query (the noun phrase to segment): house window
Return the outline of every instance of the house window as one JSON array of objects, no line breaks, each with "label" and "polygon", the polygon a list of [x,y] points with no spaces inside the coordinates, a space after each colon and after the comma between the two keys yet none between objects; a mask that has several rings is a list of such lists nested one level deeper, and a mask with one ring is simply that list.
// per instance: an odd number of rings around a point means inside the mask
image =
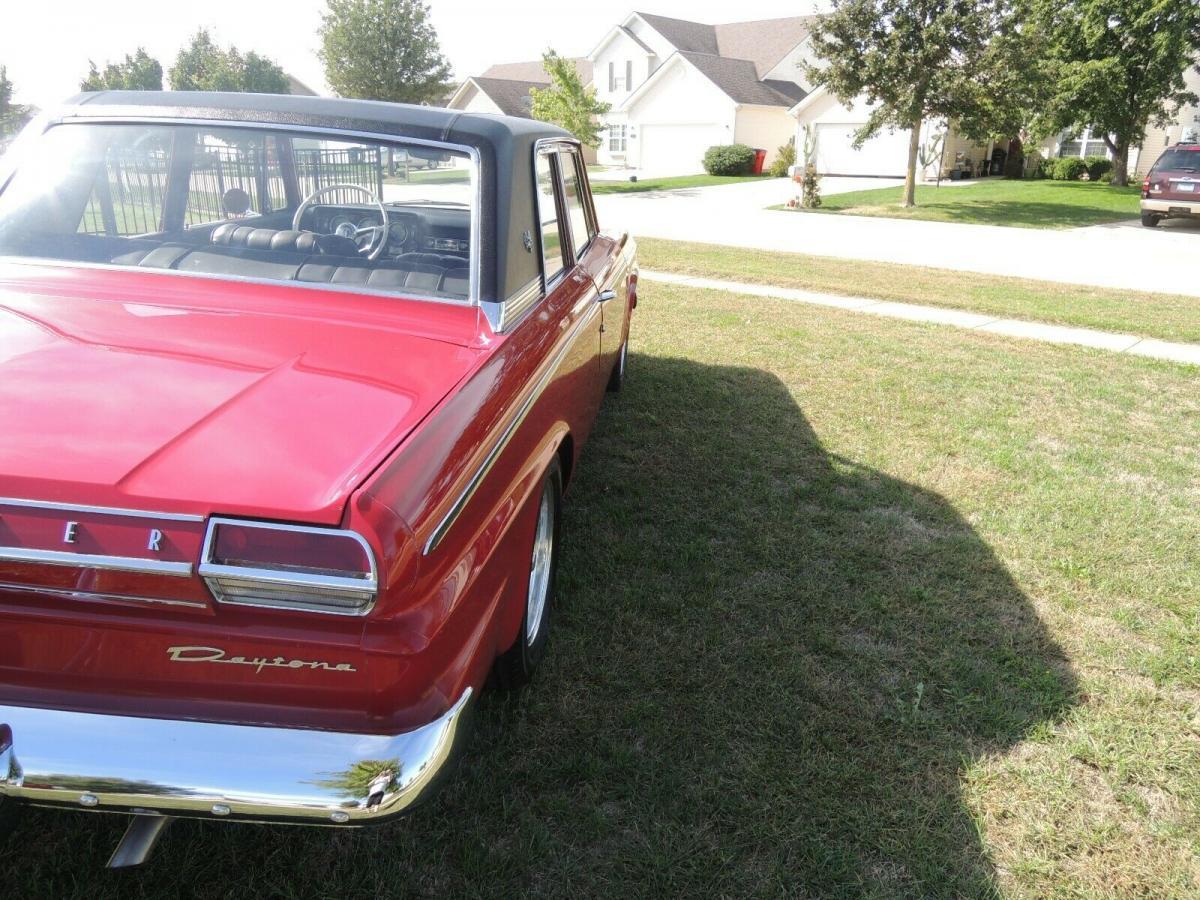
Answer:
[{"label": "house window", "polygon": [[625,79],[625,91],[632,91],[633,75],[633,64],[632,60],[626,60]]},{"label": "house window", "polygon": [[608,64],[608,89],[610,93],[615,92],[615,64],[611,60]]},{"label": "house window", "polygon": [[1091,128],[1087,128],[1081,135],[1077,136],[1065,131],[1060,137],[1059,157],[1085,157],[1095,155],[1110,157],[1111,155],[1102,135],[1094,134]]},{"label": "house window", "polygon": [[625,153],[627,148],[626,133],[627,125],[609,125],[609,151],[613,153]]}]

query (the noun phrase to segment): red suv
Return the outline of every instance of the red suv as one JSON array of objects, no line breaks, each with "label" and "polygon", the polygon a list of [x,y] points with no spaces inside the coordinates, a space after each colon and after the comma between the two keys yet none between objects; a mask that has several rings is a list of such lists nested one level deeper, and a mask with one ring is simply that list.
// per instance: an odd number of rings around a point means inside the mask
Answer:
[{"label": "red suv", "polygon": [[1143,183],[1141,204],[1141,223],[1147,227],[1156,227],[1163,218],[1190,217],[1200,218],[1200,144],[1178,144],[1165,150],[1153,166]]}]

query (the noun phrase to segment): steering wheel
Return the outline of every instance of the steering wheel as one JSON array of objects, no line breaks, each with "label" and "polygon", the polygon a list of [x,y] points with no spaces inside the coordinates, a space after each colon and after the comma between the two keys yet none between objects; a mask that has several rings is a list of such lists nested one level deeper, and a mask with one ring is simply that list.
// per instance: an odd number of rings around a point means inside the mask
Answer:
[{"label": "steering wheel", "polygon": [[329,185],[319,188],[306,197],[297,209],[293,219],[292,230],[301,231],[300,224],[304,214],[321,196],[334,191],[356,191],[367,196],[371,202],[378,210],[381,217],[382,226],[355,227],[353,236],[341,235],[355,240],[365,234],[374,232],[370,242],[363,247],[359,247],[358,252],[371,260],[377,260],[386,245],[389,225],[386,210],[380,199],[371,191],[363,186],[348,183]]}]

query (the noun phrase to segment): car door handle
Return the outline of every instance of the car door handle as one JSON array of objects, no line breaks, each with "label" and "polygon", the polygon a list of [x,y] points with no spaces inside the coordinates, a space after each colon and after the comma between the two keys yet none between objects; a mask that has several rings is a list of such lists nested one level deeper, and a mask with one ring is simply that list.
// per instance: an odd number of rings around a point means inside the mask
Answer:
[{"label": "car door handle", "polygon": [[598,303],[604,303],[616,298],[616,294],[614,290],[610,289],[602,290],[598,295]]}]

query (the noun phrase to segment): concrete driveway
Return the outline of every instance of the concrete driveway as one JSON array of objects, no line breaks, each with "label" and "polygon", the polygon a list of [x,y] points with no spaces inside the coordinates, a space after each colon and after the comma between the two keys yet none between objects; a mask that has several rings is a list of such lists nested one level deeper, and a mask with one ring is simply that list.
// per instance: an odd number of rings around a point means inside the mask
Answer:
[{"label": "concrete driveway", "polygon": [[[634,235],[896,263],[1133,290],[1148,290],[1200,296],[1200,276],[1195,261],[1200,250],[1200,228],[1168,222],[1156,229],[1146,229],[1134,222],[1058,231],[767,210],[767,206],[783,203],[797,192],[791,182],[772,180],[675,191],[596,196],[598,211],[605,228],[626,228]],[[827,179],[821,184],[826,194],[899,183],[877,179]]]}]

